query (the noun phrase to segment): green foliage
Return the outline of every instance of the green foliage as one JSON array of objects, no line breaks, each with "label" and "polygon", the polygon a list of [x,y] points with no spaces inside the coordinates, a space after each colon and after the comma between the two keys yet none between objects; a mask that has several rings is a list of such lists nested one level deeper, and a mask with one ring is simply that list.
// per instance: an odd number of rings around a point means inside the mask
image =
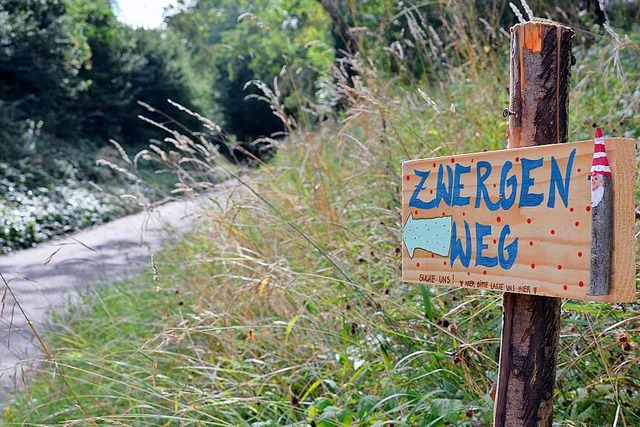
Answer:
[{"label": "green foliage", "polygon": [[[10,251],[29,247],[58,235],[69,233],[115,218],[126,212],[126,207],[111,198],[96,192],[89,184],[78,179],[77,170],[71,162],[58,159],[46,160],[40,156],[20,161],[15,167],[0,162],[0,217],[2,221],[0,228],[0,252],[5,253]],[[58,185],[52,186],[52,181]]]},{"label": "green foliage", "polygon": [[[79,23],[66,14],[66,3],[61,0],[46,2],[34,0],[8,0],[0,3],[0,100],[9,104],[13,111],[11,120],[18,123],[4,123],[9,126],[18,126],[27,120],[43,121],[45,132],[57,133],[66,128],[69,118],[69,112],[65,112],[63,106],[86,86],[77,75],[87,57],[86,44],[84,39],[77,35],[82,32],[78,27]],[[3,145],[10,145],[12,140],[3,140]]]},{"label": "green foliage", "polygon": [[[81,76],[91,83],[85,92],[79,97],[76,106],[78,116],[83,118],[84,137],[91,137],[103,141],[114,138],[128,146],[143,146],[149,139],[161,137],[162,133],[153,127],[143,125],[137,117],[142,114],[150,115],[148,111],[136,103],[141,101],[161,110],[169,105],[165,102],[170,99],[191,109],[201,111],[206,114],[208,110],[207,90],[196,80],[184,50],[175,38],[154,30],[135,30],[122,27],[118,32],[110,36],[100,33],[88,39],[92,52],[92,66],[82,71]],[[101,29],[110,33],[114,23],[106,23]],[[188,125],[194,125],[187,115],[181,118]],[[152,118],[162,120],[162,117],[151,114]]]},{"label": "green foliage", "polygon": [[[100,290],[83,301],[84,310],[73,310],[56,321],[65,327],[50,335],[50,345],[56,350],[55,377],[46,369],[26,393],[5,409],[5,422],[59,424],[64,422],[244,426],[316,425],[485,426],[491,424],[493,406],[489,394],[496,375],[500,321],[499,294],[400,283],[400,161],[406,158],[503,148],[506,125],[500,113],[504,100],[503,82],[508,71],[485,65],[475,68],[452,71],[450,86],[411,91],[386,86],[374,69],[361,72],[362,82],[352,100],[353,112],[344,123],[327,122],[318,132],[293,132],[272,164],[263,167],[247,186],[256,198],[221,196],[221,204],[207,216],[216,219],[157,258],[157,276],[146,274],[133,283]],[[640,423],[635,382],[639,374],[637,304],[622,306],[567,301],[563,308],[555,420],[560,425],[607,425],[617,418],[632,426]],[[597,47],[609,55],[618,54],[626,77],[626,85],[616,80],[615,68],[603,74],[602,63],[585,61],[575,74],[586,81],[571,93],[571,106],[582,113],[598,100],[605,105],[597,114],[604,123],[616,117],[618,99],[637,105],[633,93],[624,92],[639,79],[625,50],[637,48],[637,44],[620,47],[603,39]],[[570,132],[576,138],[591,137],[591,125],[573,119]],[[604,75],[613,94],[604,96],[598,81]]]},{"label": "green foliage", "polygon": [[[47,342],[56,358],[43,368],[33,384],[4,409],[4,423],[47,425],[64,424],[266,426],[293,425],[340,426],[487,426],[492,420],[491,388],[496,378],[501,296],[475,290],[417,286],[401,283],[400,163],[406,159],[504,148],[507,123],[500,114],[506,103],[508,39],[497,27],[477,26],[479,12],[458,1],[441,5],[446,13],[430,22],[431,4],[406,6],[404,18],[431,39],[422,70],[408,68],[410,59],[383,52],[385,35],[372,30],[358,57],[349,59],[359,75],[350,82],[339,79],[334,89],[345,93],[347,110],[340,121],[326,120],[318,130],[300,129],[281,142],[278,156],[245,183],[246,194],[222,194],[216,207],[202,215],[212,221],[157,257],[157,275],[147,273],[132,282],[96,291],[57,319]],[[640,376],[638,304],[614,305],[566,301],[563,310],[554,421],[560,425],[640,425],[636,379]],[[576,47],[569,134],[572,140],[592,137],[592,123],[605,124],[606,134],[639,137],[637,87],[640,80],[635,61],[639,41],[611,32]],[[181,184],[209,188],[208,177],[218,176],[220,166],[206,140],[188,139],[171,134],[175,149],[185,143],[180,163],[156,145],[139,158],[167,159],[178,170]],[[192,31],[207,31],[207,22],[215,22],[218,33],[198,48],[204,51],[224,40],[244,49],[240,35],[262,30],[249,22],[227,21],[223,8],[206,9],[211,16],[194,15]],[[352,15],[353,22],[385,28],[390,3],[344,2],[372,10],[371,16]],[[234,78],[239,70],[253,76],[251,61],[235,58],[225,78]],[[425,25],[440,22],[442,46]],[[236,13],[251,2],[227,4]],[[430,19],[414,18],[419,11]],[[383,58],[394,55],[394,65]]]},{"label": "green foliage", "polygon": [[[159,112],[168,106],[167,98],[205,114],[211,113],[210,85],[195,74],[187,51],[173,35],[154,30],[133,30],[117,22],[109,0],[61,0],[49,1],[27,0],[0,1],[0,137],[3,187],[0,191],[0,202],[3,224],[0,230],[0,248],[4,251],[25,247],[111,218],[124,212],[119,203],[110,201],[87,183],[100,179],[93,164],[99,147],[112,138],[130,147],[145,145],[149,139],[162,137],[165,132],[141,122],[137,116],[144,114],[152,119],[164,122],[167,117]],[[187,115],[178,118],[195,132],[201,130],[198,122]],[[70,163],[45,162],[45,156],[69,159]],[[154,106],[152,111],[139,105],[138,100]],[[176,121],[166,126],[179,127]]]},{"label": "green foliage", "polygon": [[296,1],[250,1],[200,0],[192,7],[170,18],[168,27],[190,41],[189,46],[198,63],[205,65],[208,69],[213,92],[213,100],[218,112],[217,121],[230,133],[236,136],[238,140],[248,142],[256,138],[282,132],[284,128],[280,120],[272,114],[271,105],[247,96],[253,94],[262,94],[260,90],[246,84],[254,79],[272,83],[272,89],[277,92],[286,109],[297,116],[301,113],[301,108],[314,101],[317,81],[330,75],[333,54],[328,37],[328,20],[318,2],[310,0]]},{"label": "green foliage", "polygon": [[43,1],[29,0],[9,0],[0,5],[0,102],[9,109],[0,119],[3,125],[2,144],[11,148],[0,155],[0,159],[11,161],[47,147],[26,147],[17,136],[34,123],[38,123],[38,131],[53,138],[57,144],[73,146],[78,139],[93,141],[94,146],[104,145],[110,137],[133,146],[144,144],[151,138],[162,134],[150,127],[141,125],[136,116],[142,112],[136,101],[141,101],[159,108],[164,108],[168,98],[206,114],[211,111],[208,84],[199,80],[193,71],[186,51],[177,39],[155,30],[133,30],[117,22],[109,1],[69,0]]}]

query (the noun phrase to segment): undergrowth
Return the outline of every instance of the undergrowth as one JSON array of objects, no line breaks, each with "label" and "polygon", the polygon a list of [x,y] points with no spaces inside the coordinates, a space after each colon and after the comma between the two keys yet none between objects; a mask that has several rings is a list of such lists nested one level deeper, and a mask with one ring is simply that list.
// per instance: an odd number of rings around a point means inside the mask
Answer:
[{"label": "undergrowth", "polygon": [[[122,165],[126,165],[115,146],[122,148],[112,140],[114,146],[105,147],[95,154],[99,158],[97,166],[93,157],[85,153],[94,151],[85,143],[80,143],[81,149],[43,149],[7,163],[0,162],[0,253],[7,253],[31,247],[37,244],[130,214],[167,199],[178,181],[169,165],[147,164],[137,168],[135,175],[123,173]],[[101,166],[105,164],[112,166],[117,171]],[[220,182],[212,177],[212,182]]]},{"label": "undergrowth", "polygon": [[35,156],[23,159],[13,166],[0,162],[0,217],[2,221],[0,228],[0,253],[5,253],[20,249],[27,248],[55,237],[110,220],[132,211],[132,207],[112,195],[91,185],[89,181],[79,177],[78,169],[72,161],[56,158],[52,159]]},{"label": "undergrowth", "polygon": [[[341,120],[324,122],[317,131],[291,130],[274,161],[249,178],[239,177],[246,190],[227,197],[208,213],[209,221],[183,241],[158,255],[151,271],[133,281],[88,293],[82,305],[58,317],[48,341],[56,357],[44,365],[40,376],[4,410],[5,425],[74,425],[349,426],[353,425],[444,426],[488,426],[492,421],[491,390],[496,379],[501,315],[501,295],[484,291],[404,284],[401,280],[400,162],[407,159],[504,148],[507,124],[501,114],[506,102],[507,68],[499,58],[508,54],[504,47],[469,67],[469,63],[449,70],[447,80],[405,88],[363,61],[353,61],[359,76],[354,87],[344,87],[351,107]],[[639,304],[611,305],[569,300],[563,306],[555,407],[556,424],[570,426],[640,425],[639,393],[640,353],[635,342],[640,331]],[[604,39],[583,53],[578,48],[571,98],[570,140],[591,139],[594,121],[608,129],[606,133],[638,138],[639,77],[634,61],[640,48],[637,41]],[[206,171],[234,175],[203,142],[173,134],[172,147],[184,146],[183,189],[206,184]],[[144,153],[149,158],[162,158],[162,147]],[[189,180],[184,164],[190,165],[199,177]]]}]

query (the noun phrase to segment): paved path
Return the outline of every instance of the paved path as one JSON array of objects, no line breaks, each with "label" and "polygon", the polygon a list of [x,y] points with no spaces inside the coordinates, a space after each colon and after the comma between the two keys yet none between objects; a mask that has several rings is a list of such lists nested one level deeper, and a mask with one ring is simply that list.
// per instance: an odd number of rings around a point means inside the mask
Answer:
[{"label": "paved path", "polygon": [[0,257],[0,270],[15,298],[10,293],[0,278],[0,296],[5,295],[0,304],[0,411],[8,395],[22,383],[22,367],[26,371],[44,357],[27,321],[15,301],[17,300],[36,330],[41,333],[51,309],[60,306],[74,296],[72,290],[102,283],[113,282],[138,273],[150,264],[150,255],[164,244],[175,240],[188,231],[203,213],[202,204],[215,199],[223,203],[238,185],[235,181],[223,184],[213,196],[166,203],[150,211],[129,216],[79,232],[74,235]]}]

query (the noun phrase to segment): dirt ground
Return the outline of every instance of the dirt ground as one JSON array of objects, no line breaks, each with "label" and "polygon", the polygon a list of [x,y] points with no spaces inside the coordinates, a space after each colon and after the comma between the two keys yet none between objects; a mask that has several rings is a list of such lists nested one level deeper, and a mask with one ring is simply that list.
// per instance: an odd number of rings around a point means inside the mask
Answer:
[{"label": "dirt ground", "polygon": [[151,264],[151,254],[166,244],[176,240],[192,229],[194,225],[208,211],[202,207],[210,208],[217,203],[222,203],[240,187],[236,181],[224,184],[215,194],[161,204],[152,210],[125,217],[28,249],[0,256],[0,271],[6,283],[0,279],[0,288],[2,297],[0,323],[0,413],[4,403],[16,389],[20,389],[24,379],[45,357],[29,324],[40,334],[46,325],[46,321],[52,310],[62,307],[72,299],[76,289],[88,289],[92,286],[114,282],[139,273]]}]

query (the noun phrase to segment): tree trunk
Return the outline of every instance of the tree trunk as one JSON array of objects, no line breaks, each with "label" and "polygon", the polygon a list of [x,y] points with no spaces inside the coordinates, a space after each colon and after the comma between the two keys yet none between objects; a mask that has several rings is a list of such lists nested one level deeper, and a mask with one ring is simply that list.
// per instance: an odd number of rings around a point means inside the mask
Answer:
[{"label": "tree trunk", "polygon": [[332,23],[332,33],[334,40],[334,46],[336,53],[343,52],[350,55],[354,55],[357,51],[357,40],[351,31],[352,21],[349,17],[351,17],[351,10],[348,4],[345,0],[318,0],[331,19]]},{"label": "tree trunk", "polygon": [[[337,81],[336,88],[336,96],[333,102],[333,107],[338,110],[347,108],[349,103],[349,89],[354,89],[354,77],[358,74],[352,60],[358,51],[358,44],[357,39],[351,30],[353,23],[351,18],[352,12],[348,3],[344,0],[318,0],[331,19],[332,23],[332,37],[334,41],[334,74]],[[347,86],[344,89],[341,85]]]}]

